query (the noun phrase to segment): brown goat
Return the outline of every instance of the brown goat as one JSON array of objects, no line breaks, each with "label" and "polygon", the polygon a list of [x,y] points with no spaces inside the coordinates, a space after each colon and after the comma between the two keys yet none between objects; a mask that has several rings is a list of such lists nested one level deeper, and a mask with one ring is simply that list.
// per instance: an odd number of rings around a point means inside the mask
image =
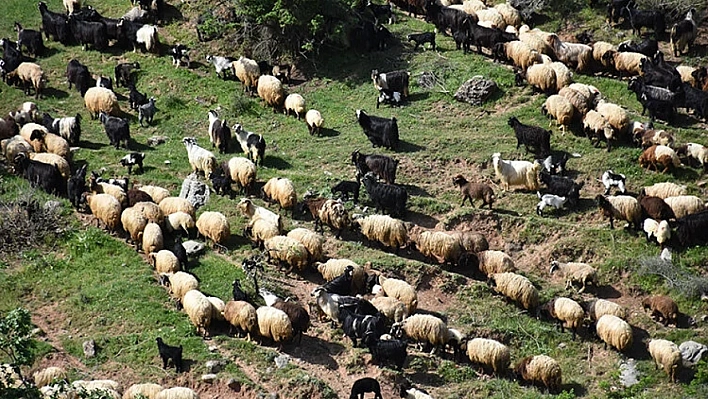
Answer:
[{"label": "brown goat", "polygon": [[467,181],[464,176],[458,175],[453,178],[453,184],[459,187],[463,197],[461,206],[464,206],[465,200],[469,199],[470,205],[475,206],[473,201],[479,199],[483,201],[481,207],[488,205],[491,211],[494,198],[494,194],[492,189],[489,185],[482,183],[475,183]]},{"label": "brown goat", "polygon": [[666,326],[669,324],[677,325],[677,321],[679,312],[678,307],[674,300],[667,296],[660,295],[646,298],[642,301],[642,305],[645,310],[650,308],[652,318],[656,318],[660,322]]},{"label": "brown goat", "polygon": [[669,147],[661,145],[654,145],[644,150],[639,159],[640,167],[647,168],[650,170],[654,170],[659,171],[659,166],[663,167],[662,173],[668,172],[671,167],[679,167],[681,164],[679,159],[675,152]]}]

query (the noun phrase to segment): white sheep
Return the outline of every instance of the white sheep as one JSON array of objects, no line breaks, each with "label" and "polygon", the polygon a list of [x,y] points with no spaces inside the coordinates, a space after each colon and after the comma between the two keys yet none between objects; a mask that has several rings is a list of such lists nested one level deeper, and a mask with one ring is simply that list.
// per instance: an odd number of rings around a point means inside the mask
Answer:
[{"label": "white sheep", "polygon": [[562,263],[552,259],[549,273],[553,274],[554,271],[559,270],[563,273],[566,281],[566,290],[572,287],[574,283],[581,283],[581,288],[578,293],[584,292],[588,283],[592,283],[596,288],[598,283],[598,282],[596,269],[585,263],[574,262]]},{"label": "white sheep", "polygon": [[196,226],[199,233],[201,235],[212,240],[216,244],[223,245],[228,241],[231,235],[230,225],[228,220],[221,212],[203,212],[196,221]]},{"label": "white sheep", "polygon": [[209,332],[208,332],[214,313],[213,305],[204,294],[196,289],[193,289],[186,292],[181,302],[184,309],[193,325],[197,328],[197,333],[204,337],[208,336]]},{"label": "white sheep", "polygon": [[292,93],[287,96],[285,100],[284,113],[288,116],[290,115],[291,111],[294,112],[298,120],[305,114],[306,107],[306,103],[304,98],[300,94]]},{"label": "white sheep", "polygon": [[114,197],[108,194],[92,194],[84,193],[85,202],[88,204],[92,214],[110,230],[115,232],[119,225],[122,207],[119,201]]},{"label": "white sheep", "polygon": [[563,97],[570,101],[573,105],[575,109],[575,114],[579,115],[580,117],[584,117],[592,107],[592,99],[589,98],[582,93],[568,86],[569,87],[564,87],[558,91],[558,95]]},{"label": "white sheep", "polygon": [[[526,71],[530,66],[542,62],[536,51],[531,48],[528,44],[520,41],[512,41],[500,45],[503,49],[505,58],[511,61],[516,66]],[[498,51],[495,47],[495,55],[499,57]]]},{"label": "white sheep", "polygon": [[539,300],[538,290],[534,286],[527,278],[518,274],[511,272],[490,274],[489,279],[494,285],[497,292],[518,303],[526,310],[534,309],[538,306]]},{"label": "white sheep", "polygon": [[603,316],[607,314],[615,316],[623,319],[627,319],[627,312],[625,308],[620,305],[610,301],[602,299],[593,298],[584,303],[584,307],[592,321],[596,321]]},{"label": "white sheep", "polygon": [[162,211],[162,215],[167,216],[178,212],[182,212],[187,214],[193,218],[195,217],[195,211],[194,207],[186,198],[176,197],[166,197],[161,200],[158,205],[159,209]]},{"label": "white sheep", "polygon": [[351,225],[351,218],[341,199],[333,200],[330,199],[325,201],[321,207],[317,212],[317,215],[321,223],[328,225],[334,230],[336,230],[336,237],[341,239],[341,231]]},{"label": "white sheep", "polygon": [[164,239],[163,236],[162,231],[159,225],[155,223],[148,223],[145,228],[143,232],[142,246],[144,253],[148,255],[153,252],[157,252],[163,248]]},{"label": "white sheep", "polygon": [[432,346],[431,354],[436,352],[448,342],[448,329],[446,323],[436,316],[425,314],[414,314],[399,323],[395,323],[392,328],[392,331],[399,329],[404,333],[407,338],[413,341],[422,342]]},{"label": "white sheep", "polygon": [[398,299],[406,305],[409,314],[412,314],[417,308],[418,301],[417,294],[414,288],[405,281],[393,278],[386,278],[385,276],[379,275],[378,282],[384,295]]},{"label": "white sheep", "polygon": [[596,111],[600,113],[616,131],[620,136],[628,132],[631,122],[628,113],[623,108],[616,104],[610,103],[600,99],[596,107]]},{"label": "white sheep", "polygon": [[669,377],[672,383],[676,382],[676,373],[682,362],[681,352],[676,344],[670,341],[662,339],[651,339],[648,343],[648,349],[657,369],[661,366]]},{"label": "white sheep", "polygon": [[645,187],[642,189],[640,194],[648,196],[653,196],[658,197],[665,200],[667,197],[678,196],[683,196],[687,194],[687,190],[685,185],[679,185],[675,183],[669,182],[663,182],[661,183],[656,183],[651,186]]},{"label": "white sheep", "polygon": [[52,165],[56,165],[64,179],[68,179],[71,175],[70,165],[66,159],[56,154],[50,153],[30,153],[29,158],[36,161]]},{"label": "white sheep", "polygon": [[648,240],[655,238],[657,243],[662,246],[667,243],[671,236],[671,230],[667,221],[666,220],[658,221],[650,218],[646,218],[643,223],[643,230],[647,235]]},{"label": "white sheep", "polygon": [[608,344],[621,352],[623,352],[630,348],[633,342],[633,336],[632,327],[624,320],[612,314],[603,314],[597,321],[595,328],[597,334],[604,343],[606,348]]},{"label": "white sheep", "polygon": [[269,259],[285,263],[289,266],[288,273],[294,268],[298,271],[303,271],[308,263],[308,257],[309,253],[303,244],[296,240],[285,236],[276,236],[265,240],[263,244],[267,255]]},{"label": "white sheep", "polygon": [[193,137],[184,137],[182,141],[185,145],[187,151],[189,162],[194,173],[201,172],[203,173],[205,177],[209,177],[214,171],[217,164],[216,159],[213,153],[197,145],[196,139]]},{"label": "white sheep", "polygon": [[405,225],[401,220],[393,218],[387,215],[371,215],[361,218],[357,218],[353,220],[354,224],[360,227],[362,235],[371,241],[376,241],[396,251],[401,247],[408,243],[408,231]]},{"label": "white sheep", "polygon": [[565,133],[567,126],[569,126],[574,116],[574,107],[570,101],[559,95],[550,95],[542,106],[541,113],[555,119],[560,127],[561,132]]},{"label": "white sheep", "polygon": [[115,93],[111,90],[101,87],[91,87],[86,92],[84,96],[84,103],[90,115],[91,119],[96,119],[99,113],[104,112],[113,116],[118,116],[122,113]]},{"label": "white sheep", "polygon": [[139,249],[143,239],[143,232],[148,223],[148,219],[138,210],[132,207],[123,210],[120,217],[122,226],[124,230],[128,235],[126,241],[131,240]]},{"label": "white sheep", "polygon": [[26,95],[29,95],[31,85],[35,90],[35,99],[39,99],[42,91],[46,85],[47,80],[46,80],[44,72],[38,64],[29,62],[23,62],[14,70],[7,74],[7,79],[17,78],[24,87],[24,91]]},{"label": "white sheep", "polygon": [[510,351],[507,346],[495,340],[482,338],[475,338],[467,342],[466,351],[469,358],[472,363],[481,365],[486,368],[492,370],[495,375],[505,375],[511,363],[510,358]]},{"label": "white sheep", "polygon": [[282,107],[285,97],[285,91],[282,84],[278,78],[270,75],[261,75],[258,79],[257,91],[260,98],[264,100],[266,105],[273,107],[273,111],[275,112]]},{"label": "white sheep", "polygon": [[693,72],[697,70],[697,68],[691,66],[685,65],[679,65],[675,67],[677,71],[681,77],[682,82],[687,83],[693,87],[696,87],[696,81],[693,76]]},{"label": "white sheep", "polygon": [[705,169],[708,167],[708,148],[700,144],[694,143],[687,143],[685,146],[685,153],[689,160],[693,160],[699,163],[702,168]]},{"label": "white sheep", "polygon": [[539,189],[538,173],[542,165],[537,162],[502,160],[500,153],[493,153],[493,163],[496,177],[500,179],[503,191],[507,191],[511,185],[515,185],[524,186],[527,190],[536,191]]},{"label": "white sheep", "polygon": [[180,265],[179,261],[175,255],[171,251],[167,250],[159,250],[161,251],[153,252],[148,254],[148,259],[151,265],[156,271],[157,273],[162,274],[175,273],[180,271]]},{"label": "white sheep", "polygon": [[500,30],[504,31],[507,25],[500,11],[494,8],[488,8],[484,9],[475,11],[479,21],[486,21],[490,22]]},{"label": "white sheep", "polygon": [[681,218],[687,215],[697,213],[706,210],[705,202],[700,198],[696,196],[686,195],[681,195],[677,196],[672,196],[664,198],[664,202],[672,209],[676,218]]},{"label": "white sheep", "polygon": [[395,323],[402,321],[408,317],[408,311],[406,305],[402,302],[395,298],[383,296],[376,296],[370,300],[371,304],[379,311],[386,316],[387,319]]},{"label": "white sheep", "polygon": [[236,184],[239,190],[244,193],[248,193],[253,187],[257,177],[257,171],[256,164],[247,158],[241,157],[232,157],[229,161],[221,163],[222,168],[225,174],[230,177],[231,181]]},{"label": "white sheep", "polygon": [[121,391],[120,385],[117,381],[111,380],[105,379],[107,380],[77,380],[72,382],[71,386],[75,389],[82,389],[88,393],[95,391],[101,390],[102,398],[107,394],[116,399],[120,399],[120,396],[117,392]]},{"label": "white sheep", "polygon": [[244,235],[250,238],[250,239],[255,246],[262,249],[265,241],[280,234],[278,227],[268,220],[260,218],[254,218],[249,221],[244,230]]},{"label": "white sheep", "polygon": [[611,50],[606,52],[602,57],[604,63],[602,64],[611,65],[617,71],[620,76],[635,76],[643,74],[641,66],[643,60],[648,59],[646,55],[634,52],[619,52]]},{"label": "white sheep", "polygon": [[592,55],[595,62],[605,68],[613,67],[612,59],[610,59],[603,57],[606,52],[611,51],[616,51],[617,47],[613,44],[608,42],[598,41],[592,44]]},{"label": "white sheep", "polygon": [[415,241],[417,249],[427,258],[434,258],[439,262],[452,264],[458,260],[463,250],[459,239],[455,236],[446,232],[440,231],[424,231],[420,233]]},{"label": "white sheep", "polygon": [[233,73],[242,83],[245,91],[252,95],[253,90],[257,88],[260,75],[260,69],[257,62],[242,56],[237,60],[232,63]]},{"label": "white sheep", "polygon": [[195,276],[189,273],[180,271],[173,274],[167,274],[169,285],[169,293],[175,300],[181,301],[186,293],[191,290],[197,290],[199,286],[199,283]]},{"label": "white sheep", "polygon": [[556,77],[556,88],[559,92],[563,88],[568,86],[572,84],[573,78],[573,74],[567,66],[561,62],[550,62],[550,56],[547,60],[544,59],[545,55],[541,56],[542,62],[547,64],[551,66],[555,73]]},{"label": "white sheep", "polygon": [[292,181],[286,178],[273,177],[266,182],[262,189],[265,199],[278,203],[281,209],[290,209],[292,215],[297,204],[297,194]]},{"label": "white sheep", "polygon": [[279,230],[282,231],[282,221],[280,216],[265,208],[253,204],[252,200],[243,197],[237,205],[237,208],[241,210],[242,213],[252,219],[257,218],[262,218],[267,220],[278,227]]},{"label": "white sheep", "polygon": [[505,24],[510,26],[517,27],[521,26],[522,20],[520,12],[515,8],[508,3],[499,3],[493,7],[500,13],[504,20]]},{"label": "white sheep", "polygon": [[532,31],[524,31],[524,26],[528,29],[528,26],[524,25],[519,30],[518,36],[520,41],[524,42],[526,44],[532,49],[536,51],[540,54],[549,56],[553,55],[553,51],[548,45],[545,40],[545,33],[540,33],[542,32],[536,30]]},{"label": "white sheep", "polygon": [[141,396],[148,399],[155,399],[158,393],[164,390],[164,389],[161,385],[153,383],[144,383],[140,384],[134,384],[129,387],[123,394],[123,399],[139,399]]},{"label": "white sheep", "polygon": [[284,311],[268,306],[262,306],[256,309],[258,326],[258,330],[260,337],[272,340],[274,343],[282,345],[285,342],[289,342],[293,336],[292,322]]},{"label": "white sheep", "polygon": [[253,335],[257,333],[258,324],[257,323],[257,315],[255,307],[251,304],[245,301],[228,301],[225,305],[223,313],[223,317],[230,324],[230,332],[234,327],[237,329],[239,336],[245,334],[248,341],[251,341]]},{"label": "white sheep", "polygon": [[184,387],[174,387],[163,390],[156,395],[154,399],[199,399],[199,395],[191,389]]},{"label": "white sheep", "polygon": [[170,197],[170,193],[167,189],[157,186],[149,185],[137,187],[140,190],[147,193],[153,200],[157,205],[165,198]]},{"label": "white sheep", "polygon": [[310,135],[316,134],[319,136],[324,125],[324,120],[320,112],[314,109],[309,109],[305,115],[305,120],[307,124]]},{"label": "white sheep", "polygon": [[585,318],[585,313],[582,307],[575,301],[569,298],[559,297],[551,300],[545,305],[545,309],[551,317],[559,321],[562,333],[566,327],[572,330],[572,338],[574,341],[578,328],[582,325]]},{"label": "white sheep", "polygon": [[562,372],[559,363],[554,359],[545,355],[537,355],[535,356],[529,356],[519,361],[514,370],[516,374],[520,376],[525,381],[535,384],[543,385],[547,390],[553,393],[560,392],[562,381]]},{"label": "white sheep", "polygon": [[[33,134],[40,134],[44,135],[49,133],[46,127],[43,126],[36,123],[31,122],[27,123],[21,127],[19,135],[25,140],[32,145],[33,151],[38,152],[42,152],[42,142],[38,140],[33,140],[32,138]],[[35,133],[36,130],[39,133]]]},{"label": "white sheep", "polygon": [[61,380],[65,380],[67,377],[67,371],[60,367],[52,366],[38,371],[32,374],[32,378],[36,387],[40,388],[44,386],[50,385],[54,381]]},{"label": "white sheep", "polygon": [[477,253],[478,269],[482,273],[487,277],[495,273],[513,272],[516,271],[514,262],[510,256],[502,251],[492,250],[485,250]]},{"label": "white sheep", "polygon": [[548,64],[538,63],[528,67],[526,71],[526,79],[529,84],[534,87],[545,93],[555,92],[557,89],[557,79],[554,68]]},{"label": "white sheep", "polygon": [[212,309],[213,313],[212,318],[213,320],[224,321],[225,319],[223,314],[225,310],[225,303],[219,297],[208,296],[207,298],[212,305]]},{"label": "white sheep", "polygon": [[604,216],[610,218],[610,227],[614,229],[614,219],[629,221],[630,226],[635,229],[639,229],[641,224],[642,209],[638,201],[633,197],[625,195],[613,196],[609,196],[597,195],[596,200]]},{"label": "white sheep", "polygon": [[184,232],[188,237],[190,234],[190,230],[192,230],[196,227],[196,223],[193,217],[188,213],[182,211],[178,211],[165,216],[165,223],[166,231],[170,233],[179,232]]},{"label": "white sheep", "polygon": [[348,259],[338,259],[332,258],[323,263],[315,261],[314,266],[326,281],[330,281],[344,273],[345,269],[349,266],[353,267],[352,284],[352,292],[363,292],[365,286],[366,274],[364,268],[356,263]]},{"label": "white sheep", "polygon": [[[309,254],[309,258],[310,262],[320,261],[323,257],[324,236],[305,228],[295,228],[287,234],[287,237],[294,239],[301,243],[307,250]],[[277,226],[273,226],[275,231],[277,232]]]},{"label": "white sheep", "polygon": [[489,244],[486,238],[483,234],[473,231],[453,231],[449,233],[458,238],[462,247],[464,251],[473,252],[477,253],[478,252],[484,251],[489,249]]}]

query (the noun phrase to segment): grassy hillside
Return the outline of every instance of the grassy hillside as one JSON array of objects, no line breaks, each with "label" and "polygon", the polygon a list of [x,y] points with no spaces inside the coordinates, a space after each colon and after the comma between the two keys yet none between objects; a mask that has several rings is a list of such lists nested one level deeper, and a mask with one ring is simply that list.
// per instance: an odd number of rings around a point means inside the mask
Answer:
[{"label": "grassy hillside", "polygon": [[[177,195],[190,168],[181,138],[194,135],[201,146],[208,147],[207,111],[220,106],[227,121],[263,135],[268,145],[264,167],[258,170],[259,182],[275,176],[291,178],[301,196],[309,189],[329,196],[329,187],[340,180],[355,178],[349,155],[355,150],[388,154],[400,160],[397,180],[412,194],[405,220],[427,228],[476,230],[486,234],[492,248],[509,252],[519,269],[540,288],[543,301],[562,294],[581,301],[593,295],[565,291],[562,276],[548,276],[549,259],[588,262],[600,270],[601,289],[591,292],[629,307],[636,342],[629,355],[637,360],[642,382],[628,390],[618,389],[618,361],[624,357],[591,339],[585,331],[578,340],[493,295],[485,283],[426,262],[417,252],[402,250],[399,256],[364,246],[357,235],[348,233],[339,241],[327,230],[327,256],[351,259],[407,280],[419,289],[419,308],[446,315],[448,324],[475,335],[497,338],[511,347],[513,363],[527,355],[546,354],[559,360],[563,371],[563,397],[702,397],[708,393],[706,385],[691,383],[692,372],[682,372],[680,384],[670,384],[661,370],[656,371],[640,339],[650,337],[707,342],[705,326],[698,318],[705,314],[705,305],[670,288],[661,278],[638,275],[640,257],[657,255],[660,248],[648,243],[641,234],[607,227],[592,199],[604,190],[598,179],[607,168],[626,174],[630,191],[637,193],[642,186],[669,180],[687,184],[689,193],[705,198],[701,173],[686,167],[667,175],[641,170],[636,161],[642,150],[624,144],[609,153],[592,146],[587,138],[553,129],[552,148],[583,154],[568,163],[573,178],[585,182],[578,208],[535,215],[536,193],[503,192],[495,185],[497,200],[493,211],[459,206],[460,198],[451,178],[460,173],[473,180],[494,180],[489,158],[498,151],[507,159],[532,159],[516,149],[513,131],[506,124],[510,116],[541,127],[549,122],[539,111],[546,97],[516,86],[511,68],[476,54],[463,55],[449,38],[438,35],[438,51],[413,51],[409,43],[396,43],[384,52],[361,55],[330,49],[299,68],[308,79],[287,89],[304,95],[308,107],[320,110],[327,123],[323,137],[309,137],[305,123],[264,108],[259,101],[244,94],[238,81],[218,79],[203,59],[210,53],[236,56],[228,42],[198,43],[192,24],[203,9],[216,3],[194,0],[188,3],[172,2],[171,14],[184,16],[159,29],[162,43],[182,42],[192,48],[192,69],[174,69],[168,57],[112,50],[102,54],[45,40],[49,54],[37,60],[49,77],[49,88],[38,106],[55,117],[83,114],[81,147],[74,155],[74,165],[88,163],[90,171],[104,168],[106,177],[126,174],[118,162],[126,151],[111,148],[100,124],[89,119],[78,92],[68,89],[64,74],[67,62],[76,57],[94,73],[111,76],[116,63],[139,61],[138,90],[156,98],[158,110],[153,127],[139,128],[136,114],[131,112],[131,149],[147,153],[145,173],[132,176],[133,183],[161,185]],[[91,226],[90,217],[72,212],[68,201],[62,200],[68,230],[59,241],[0,260],[0,313],[21,305],[31,310],[50,347],[43,346],[36,367],[59,364],[71,370],[72,378],[115,378],[125,385],[147,381],[195,387],[206,398],[231,396],[223,382],[232,377],[241,383],[243,397],[255,397],[258,392],[279,392],[283,398],[346,398],[352,382],[364,374],[378,376],[388,397],[393,397],[392,388],[403,376],[438,398],[481,397],[543,397],[543,391],[523,386],[509,378],[480,378],[476,369],[410,349],[410,362],[402,374],[371,367],[367,350],[354,347],[327,323],[315,322],[301,345],[289,344],[283,350],[295,359],[282,370],[273,366],[277,350],[230,337],[219,329],[211,340],[203,341],[158,285],[144,257],[118,237]],[[210,250],[188,270],[199,278],[201,291],[228,301],[233,279],[241,279],[251,289],[240,266],[242,259],[255,253],[241,232],[246,220],[234,207],[239,198],[213,196],[203,210],[223,212],[229,219],[233,235],[222,254]],[[375,92],[370,80],[371,70],[411,70],[411,100],[404,107],[375,109]],[[398,153],[371,148],[353,116],[356,108],[397,119],[403,145]],[[648,294],[668,294],[676,299],[682,312],[699,320],[697,328],[663,328],[641,310],[640,300]],[[269,266],[261,278],[261,285],[306,304],[309,292],[322,281],[311,271],[300,277]],[[13,21],[36,30],[41,20],[35,4],[19,0],[4,0],[0,20],[0,37],[14,37]],[[451,96],[460,84],[478,74],[495,80],[501,91],[480,108],[456,102]],[[576,75],[575,81],[596,85],[606,98],[627,108],[634,118],[641,120],[641,106],[623,82],[613,78]],[[544,29],[596,27],[598,38],[617,42],[617,31],[604,25],[603,9],[583,9],[571,20],[552,15]],[[182,344],[191,369],[181,376],[161,369],[154,338]],[[703,274],[708,250],[694,247],[674,255],[676,267],[693,274]],[[5,204],[29,190],[28,184],[0,167],[0,198]],[[679,127],[671,127],[679,142],[706,142],[705,125],[683,116]],[[433,29],[431,25],[397,12],[399,23],[389,27],[396,37]],[[1,84],[0,111],[9,112],[28,99],[19,89]],[[199,382],[207,360],[229,359],[215,386]],[[118,17],[128,9],[126,0],[87,1],[106,16]],[[417,76],[426,71],[435,73],[442,85],[429,91],[417,85]],[[97,357],[85,360],[81,343],[94,338],[99,349]],[[285,218],[287,227],[314,225],[298,215]],[[152,135],[165,135],[168,142],[152,148],[145,144]],[[127,90],[120,88],[122,110],[128,111]],[[217,155],[220,162],[238,154],[236,142],[230,155]],[[60,0],[49,0],[49,10],[61,10]],[[362,213],[364,209],[348,204],[352,212]]]}]

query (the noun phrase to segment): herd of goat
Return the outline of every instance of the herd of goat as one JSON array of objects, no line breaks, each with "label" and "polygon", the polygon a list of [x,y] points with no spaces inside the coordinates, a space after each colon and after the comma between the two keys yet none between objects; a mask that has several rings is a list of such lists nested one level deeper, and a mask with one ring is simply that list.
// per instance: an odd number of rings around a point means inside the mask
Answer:
[{"label": "herd of goat", "polygon": [[[49,193],[67,197],[76,208],[88,210],[111,231],[124,230],[129,240],[142,250],[199,332],[206,336],[212,323],[223,322],[243,336],[281,345],[308,331],[312,314],[339,326],[356,347],[360,341],[369,350],[375,362],[402,370],[411,341],[421,342],[437,354],[471,362],[500,377],[508,373],[512,362],[509,346],[491,339],[467,336],[440,317],[418,312],[417,291],[407,282],[341,258],[325,261],[323,225],[330,226],[338,239],[347,228],[398,253],[399,247],[418,250],[427,261],[468,269],[532,315],[549,319],[575,333],[583,326],[621,353],[631,349],[633,335],[626,308],[596,297],[580,303],[562,296],[540,305],[538,289],[517,271],[511,256],[490,249],[485,237],[478,233],[428,231],[395,218],[404,218],[410,193],[395,181],[399,160],[383,154],[351,153],[356,179],[342,181],[331,189],[357,204],[362,183],[375,210],[392,215],[351,216],[343,201],[307,195],[299,204],[293,182],[284,178],[269,179],[260,194],[255,192],[257,171],[266,156],[266,138],[237,124],[230,128],[216,110],[208,111],[210,143],[223,154],[235,138],[246,157],[235,157],[219,164],[214,153],[198,145],[194,137],[183,138],[192,171],[209,179],[216,193],[231,195],[233,184],[244,194],[259,194],[294,215],[308,210],[316,224],[314,231],[302,228],[285,233],[281,216],[244,198],[237,206],[249,220],[244,232],[271,262],[300,272],[314,266],[327,282],[312,291],[314,304],[309,308],[255,288],[268,306],[260,306],[234,282],[233,299],[227,302],[201,293],[197,279],[184,270],[188,262],[180,234],[196,231],[219,247],[228,246],[232,231],[227,218],[219,212],[203,212],[197,219],[195,206],[157,186],[129,187],[127,179],[102,179],[94,172],[86,184],[86,165],[73,172],[70,146],[80,145],[81,115],[57,118],[40,113],[36,103],[27,102],[0,121],[3,156],[14,171]],[[423,14],[439,34],[452,36],[457,48],[467,53],[471,47],[514,66],[518,79],[549,95],[541,111],[558,122],[562,131],[579,122],[593,143],[635,143],[645,149],[637,162],[643,167],[668,172],[690,162],[702,168],[708,163],[708,149],[699,143],[678,144],[674,134],[630,119],[625,109],[608,101],[595,86],[571,82],[573,73],[631,75],[628,86],[652,119],[674,124],[679,107],[706,121],[708,112],[708,73],[705,68],[676,67],[665,61],[655,39],[617,45],[593,40],[587,31],[577,36],[578,43],[563,42],[557,35],[522,25],[519,11],[504,3],[491,8],[477,0],[445,5],[431,0],[398,0],[392,2],[411,14]],[[143,1],[119,19],[105,18],[94,9],[66,0],[67,13],[53,13],[41,1],[42,31],[26,29],[16,22],[17,42],[2,38],[3,55],[0,66],[3,79],[40,98],[47,82],[40,65],[28,61],[21,51],[38,59],[46,51],[41,34],[65,45],[77,44],[100,51],[110,46],[156,52],[159,44],[157,23],[164,20],[162,0]],[[686,187],[669,182],[643,188],[638,198],[628,195],[625,175],[609,169],[599,177],[606,191],[594,199],[612,227],[617,218],[666,248],[708,244],[708,213],[703,200],[686,192]],[[585,184],[566,177],[568,160],[579,155],[551,149],[552,131],[525,123],[513,116],[507,121],[520,147],[534,154],[534,160],[504,160],[499,152],[492,155],[492,164],[503,191],[519,185],[538,196],[537,214],[543,216],[545,208],[576,207]],[[141,68],[138,62],[117,64],[113,77],[94,76],[78,59],[69,61],[65,76],[81,95],[91,118],[100,120],[112,147],[130,149],[130,127],[120,108],[113,86],[129,89],[129,107],[137,112],[140,125],[153,123],[157,100],[137,91],[134,71]],[[303,96],[286,94],[281,83],[290,78],[290,66],[218,56],[206,56],[220,77],[232,72],[250,94],[254,88],[267,105],[305,119],[311,134],[319,133],[325,122],[318,110],[306,110]],[[637,34],[649,27],[658,39],[666,34],[665,14],[659,10],[637,10],[632,0],[612,0],[608,6],[608,20],[618,22],[623,17]],[[542,354],[519,359],[512,371],[521,379],[558,393],[562,388],[561,365]],[[384,118],[356,109],[355,118],[372,146],[396,151],[401,147],[397,118]],[[376,103],[400,106],[409,100],[410,71],[373,72],[371,78],[378,93]],[[366,50],[383,50],[393,36],[380,22],[395,23],[392,5],[367,5],[375,19],[355,29]],[[697,33],[696,9],[670,27],[669,39],[673,56],[694,50]],[[562,270],[567,290],[580,283],[579,294],[598,283],[597,271],[588,264],[552,262],[551,272]],[[647,343],[651,357],[675,382],[682,351],[671,341],[656,339]],[[494,189],[487,183],[469,181],[461,174],[452,179],[462,195],[462,204],[479,200],[493,211]],[[678,325],[679,310],[671,297],[647,297],[643,304],[659,322]],[[156,339],[164,368],[171,362],[182,372],[182,347],[172,347]],[[381,398],[379,382],[365,377],[355,382],[350,397],[360,399],[369,391]],[[177,42],[170,50],[174,67],[190,66],[189,48]],[[408,33],[407,40],[436,51],[435,32]],[[119,160],[123,166],[143,172],[145,153],[129,152]],[[407,382],[397,387],[402,398],[430,398]],[[251,275],[258,263],[251,257],[242,264]],[[613,187],[622,195],[608,195]],[[375,293],[369,300],[360,296]]]}]

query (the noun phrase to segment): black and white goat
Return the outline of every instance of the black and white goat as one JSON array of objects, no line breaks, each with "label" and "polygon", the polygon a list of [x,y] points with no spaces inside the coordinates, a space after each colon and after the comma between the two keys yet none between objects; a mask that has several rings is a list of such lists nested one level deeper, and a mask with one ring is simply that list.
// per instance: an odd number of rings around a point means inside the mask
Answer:
[{"label": "black and white goat", "polygon": [[400,104],[402,100],[400,92],[393,92],[389,90],[385,89],[381,89],[378,97],[377,98],[376,108],[379,108],[380,104],[384,103],[387,104],[396,105]]},{"label": "black and white goat", "polygon": [[689,52],[692,48],[698,32],[696,22],[694,18],[696,11],[693,7],[687,13],[685,18],[674,25],[671,30],[670,35],[670,46],[675,57],[679,57],[685,47]]},{"label": "black and white goat", "polygon": [[621,194],[626,194],[626,177],[624,174],[616,173],[611,170],[607,170],[602,174],[601,181],[604,185],[605,189],[604,195],[609,195],[610,191],[612,187],[617,187]]},{"label": "black and white goat", "polygon": [[133,166],[138,166],[140,173],[143,173],[143,161],[145,158],[145,153],[132,152],[126,155],[119,161],[121,165],[128,168],[128,174],[131,175]]},{"label": "black and white goat", "polygon": [[97,76],[93,78],[96,80],[96,87],[102,87],[110,90],[113,91],[113,82],[112,78],[103,76]]},{"label": "black and white goat", "polygon": [[399,133],[396,117],[389,119],[371,115],[367,115],[364,110],[356,110],[356,114],[357,120],[364,133],[372,144],[373,147],[383,146],[384,147],[395,151],[399,142]]},{"label": "black and white goat", "polygon": [[55,118],[51,117],[48,113],[44,113],[43,116],[42,125],[46,127],[49,132],[55,134],[59,135],[68,141],[71,145],[78,145],[80,139],[81,129],[81,115],[77,113],[74,117]]},{"label": "black and white goat", "polygon": [[382,5],[375,4],[368,0],[367,4],[367,8],[371,11],[374,17],[377,24],[383,23],[381,21],[387,19],[389,25],[395,22],[391,4],[389,3]]},{"label": "black and white goat", "polygon": [[190,64],[189,49],[185,45],[178,43],[174,44],[167,53],[172,57],[172,64],[177,68],[181,66],[184,62],[188,70],[190,68]]},{"label": "black and white goat", "polygon": [[647,38],[641,42],[636,44],[629,40],[623,42],[618,45],[617,50],[619,52],[634,52],[643,54],[647,56],[647,57],[651,57],[658,52],[658,41],[653,38]]},{"label": "black and white goat", "polygon": [[232,128],[232,130],[243,151],[251,161],[262,167],[265,154],[266,146],[265,140],[262,136],[246,130],[239,124],[235,124]]},{"label": "black and white goat", "polygon": [[386,73],[380,73],[376,69],[372,71],[371,75],[375,88],[380,91],[384,89],[393,92],[400,92],[403,98],[409,97],[409,87],[410,73],[407,71],[394,71]]}]

